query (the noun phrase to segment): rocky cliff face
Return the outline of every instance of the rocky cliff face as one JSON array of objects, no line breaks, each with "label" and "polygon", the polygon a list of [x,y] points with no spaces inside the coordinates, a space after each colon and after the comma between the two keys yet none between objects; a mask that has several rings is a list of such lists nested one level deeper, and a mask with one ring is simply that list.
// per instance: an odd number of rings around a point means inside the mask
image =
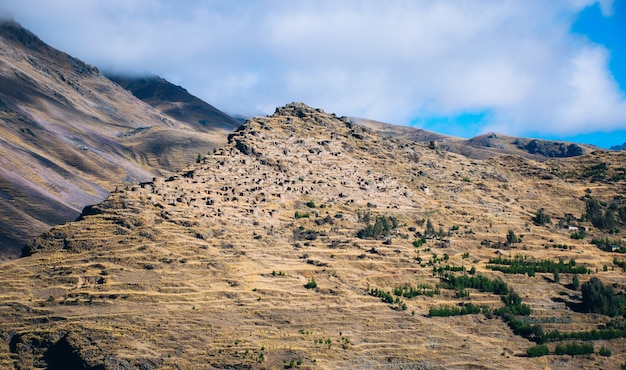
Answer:
[{"label": "rocky cliff face", "polygon": [[[550,271],[530,275],[506,274],[488,267],[492,258],[519,254],[536,260],[571,261],[623,292],[623,273],[619,268],[603,270],[602,265],[613,266],[614,253],[602,251],[585,240],[571,239],[568,227],[557,227],[560,220],[587,229],[589,237],[605,237],[604,231],[578,219],[585,209],[586,194],[609,202],[626,189],[619,175],[625,154],[603,152],[581,157],[538,162],[513,156],[479,161],[412,141],[384,137],[351,121],[296,102],[277,109],[273,116],[253,118],[230,136],[227,144],[184,171],[113,192],[104,202],[84,210],[81,220],[53,228],[30,243],[23,258],[0,265],[0,366],[24,368],[51,366],[57,353],[71,354],[80,366],[98,368],[275,368],[291,366],[333,368],[394,367],[443,368],[530,368],[567,366],[612,368],[626,361],[623,338],[602,342],[614,356],[527,358],[525,350],[533,344],[492,313],[505,305],[500,295],[471,288],[459,292],[445,284],[445,274],[472,276],[505,281],[533,311],[528,322],[540,323],[542,330],[576,331],[597,329],[611,318],[578,311],[581,293],[570,286],[573,274],[562,272],[558,284]],[[483,313],[447,318],[429,317],[432,308],[466,306],[467,302],[486,309]],[[592,182],[586,175],[601,162],[605,180]],[[553,223],[536,224],[531,220],[542,207]],[[581,284],[590,277],[580,274]]]}]

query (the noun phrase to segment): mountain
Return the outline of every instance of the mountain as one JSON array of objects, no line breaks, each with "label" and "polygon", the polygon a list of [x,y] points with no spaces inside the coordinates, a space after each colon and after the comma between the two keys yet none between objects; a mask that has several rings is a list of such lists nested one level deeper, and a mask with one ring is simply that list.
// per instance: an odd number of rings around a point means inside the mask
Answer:
[{"label": "mountain", "polygon": [[200,99],[192,95],[185,89],[157,76],[137,77],[106,73],[107,77],[129,91],[134,95],[158,110],[163,114],[177,120],[189,123],[196,130],[200,132],[212,131],[217,128],[232,131],[241,125],[240,121],[222,112]]},{"label": "mountain", "polygon": [[[105,201],[85,209],[78,221],[55,227],[28,243],[21,258],[0,264],[0,368],[87,368],[91,369],[164,368],[478,368],[486,369],[575,368],[617,368],[625,362],[624,313],[624,227],[626,223],[624,152],[600,151],[575,157],[534,160],[516,156],[473,159],[414,140],[387,137],[352,121],[297,102],[278,108],[272,116],[251,118],[228,138],[228,143],[182,172],[114,191]],[[568,345],[567,335],[593,339],[580,346]],[[589,353],[581,357],[560,353]]]},{"label": "mountain", "polygon": [[[36,36],[12,20],[1,20],[0,26],[0,259],[18,255],[25,242],[54,225],[75,219],[84,207],[102,201],[114,188],[141,181],[148,181],[154,176],[176,171],[194,162],[199,153],[203,154],[224,143],[234,123],[214,109],[199,132],[199,123],[167,115],[140,100],[104,76],[98,69],[47,45]],[[214,118],[220,121],[212,124]]]},{"label": "mountain", "polygon": [[476,159],[483,159],[506,155],[518,155],[526,158],[538,160],[549,158],[560,158],[577,156],[590,153],[600,149],[595,146],[557,141],[514,137],[495,133],[484,134],[470,139],[466,139],[434,133],[421,129],[411,127],[394,125],[361,118],[355,118],[356,122],[390,137],[404,138],[421,142],[428,142],[442,149]]},{"label": "mountain", "polygon": [[626,149],[626,143],[622,143],[624,144],[612,146],[610,149],[611,150],[622,150]]}]

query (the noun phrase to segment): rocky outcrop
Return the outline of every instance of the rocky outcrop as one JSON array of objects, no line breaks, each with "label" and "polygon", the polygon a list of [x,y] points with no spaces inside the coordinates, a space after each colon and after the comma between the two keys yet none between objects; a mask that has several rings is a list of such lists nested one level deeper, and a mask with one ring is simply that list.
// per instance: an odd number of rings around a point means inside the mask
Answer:
[{"label": "rocky outcrop", "polygon": [[585,150],[581,145],[573,143],[567,143],[552,141],[532,139],[533,140],[525,139],[519,139],[514,142],[518,147],[527,151],[531,154],[536,154],[551,158],[559,158],[579,156],[584,154]]}]

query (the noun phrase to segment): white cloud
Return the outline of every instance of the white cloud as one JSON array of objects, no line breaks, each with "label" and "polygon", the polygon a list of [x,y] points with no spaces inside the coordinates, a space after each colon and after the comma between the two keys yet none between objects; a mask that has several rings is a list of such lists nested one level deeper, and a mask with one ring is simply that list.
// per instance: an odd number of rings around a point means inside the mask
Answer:
[{"label": "white cloud", "polygon": [[451,1],[355,0],[286,2],[281,0],[235,1],[196,0],[183,3],[165,0],[136,1],[112,0],[104,2],[73,0],[63,1],[24,0],[0,5],[0,12],[7,12],[52,45],[102,67],[154,73],[173,80],[212,104],[231,113],[271,113],[275,106],[297,100],[342,115],[361,116],[405,125],[417,114],[456,115],[466,112],[490,111],[488,125],[475,130],[493,130],[513,134],[528,132],[572,134],[597,130],[625,129],[626,124],[626,98],[608,70],[609,51],[569,33],[571,24],[582,9],[597,3],[606,17],[613,13],[613,1],[571,0]]}]

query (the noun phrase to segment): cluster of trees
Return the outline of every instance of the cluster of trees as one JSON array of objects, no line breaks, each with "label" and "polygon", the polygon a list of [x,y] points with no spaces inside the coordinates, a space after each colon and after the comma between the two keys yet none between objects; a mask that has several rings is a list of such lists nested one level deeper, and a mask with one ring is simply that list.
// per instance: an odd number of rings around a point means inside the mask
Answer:
[{"label": "cluster of trees", "polygon": [[626,314],[626,299],[623,294],[616,295],[612,287],[608,285],[604,285],[601,280],[596,277],[592,277],[589,281],[583,284],[581,288],[582,296],[582,306],[589,312],[597,313],[609,316],[623,315]]},{"label": "cluster of trees", "polygon": [[445,317],[472,314],[486,313],[490,312],[489,308],[484,306],[478,306],[471,303],[467,303],[459,306],[450,306],[430,307],[428,315],[430,317]]},{"label": "cluster of trees", "polygon": [[363,239],[379,239],[383,237],[388,236],[392,230],[398,228],[398,223],[396,218],[392,216],[387,217],[387,216],[377,216],[374,225],[370,224],[365,228],[358,231],[357,237]]},{"label": "cluster of trees", "polygon": [[550,353],[549,348],[544,344],[538,344],[540,345],[533,346],[527,349],[527,353],[529,357],[539,357],[547,355]]},{"label": "cluster of trees", "polygon": [[[543,328],[539,325],[533,325],[526,317],[532,313],[531,307],[523,303],[520,295],[511,288],[503,281],[499,279],[491,279],[481,275],[472,276],[468,275],[455,275],[451,273],[446,273],[440,277],[442,282],[441,286],[445,288],[457,290],[457,296],[468,296],[466,289],[476,289],[482,292],[490,292],[500,295],[505,306],[492,311],[488,308],[475,305],[471,303],[457,306],[446,306],[434,307],[429,309],[429,316],[451,316],[481,313],[499,315],[515,334],[537,343],[543,343],[545,339]],[[541,348],[536,351],[546,351]]]},{"label": "cluster of trees", "polygon": [[565,344],[561,343],[556,346],[555,351],[555,355],[588,355],[594,353],[594,348],[592,343],[583,343],[571,342]]},{"label": "cluster of trees", "polygon": [[[559,355],[569,355],[573,356],[580,355],[589,355],[594,353],[594,347],[592,343],[584,343],[570,342],[572,343],[558,344],[555,349],[554,354]],[[527,349],[527,354],[531,357],[541,357],[550,353],[549,348],[544,344],[540,344],[535,346],[534,346]],[[603,347],[598,352],[599,355],[609,357],[612,355],[610,349]]]},{"label": "cluster of trees", "polygon": [[460,290],[469,288],[478,290],[482,292],[489,292],[500,295],[505,295],[509,294],[509,290],[508,286],[504,281],[497,279],[490,279],[484,276],[480,275],[473,276],[463,275],[458,276],[453,274],[447,273],[441,279],[445,287],[449,289]]},{"label": "cluster of trees", "polygon": [[368,289],[368,294],[372,296],[380,298],[382,302],[392,305],[393,304],[397,304],[397,309],[403,311],[407,309],[407,305],[398,297],[394,298],[390,292],[380,289],[376,288]]},{"label": "cluster of trees", "polygon": [[557,330],[552,331],[545,334],[544,339],[546,341],[552,342],[555,341],[561,341],[567,339],[590,340],[607,340],[619,338],[626,338],[626,328],[616,329],[609,329],[585,331],[571,332],[564,333]]},{"label": "cluster of trees", "polygon": [[466,270],[467,269],[463,266],[453,265],[446,264],[445,266],[433,266],[433,274],[440,276],[440,277],[444,275],[445,271],[460,272],[465,272]]},{"label": "cluster of trees", "polygon": [[540,208],[536,213],[532,220],[537,225],[542,225],[549,224],[551,223],[551,219],[549,215],[545,214],[544,209],[545,208]]},{"label": "cluster of trees", "polygon": [[[515,335],[521,336],[531,341],[538,343],[542,343],[544,334],[542,327],[539,325],[532,325],[526,320],[518,318],[514,314],[510,313],[500,314],[504,322],[508,325]],[[496,312],[497,315],[499,312]]]},{"label": "cluster of trees", "polygon": [[[514,319],[514,315],[531,315],[531,307],[523,303],[520,296],[502,280],[494,279],[490,279],[481,275],[472,276],[464,275],[457,276],[449,273],[444,275],[441,279],[445,287],[450,289],[454,289],[458,292],[463,293],[469,288],[478,290],[482,292],[490,292],[500,295],[505,306],[494,311],[495,314],[504,317],[505,321],[517,325]],[[467,294],[462,294],[463,296],[467,296]],[[524,325],[518,325],[521,327]]]},{"label": "cluster of trees", "polygon": [[[591,243],[595,245],[600,249],[605,251],[610,252],[614,251],[618,253],[626,253],[626,245],[620,240],[611,240],[608,238],[592,238]],[[617,248],[613,251],[614,246]]]},{"label": "cluster of trees", "polygon": [[504,258],[500,256],[489,260],[489,263],[486,267],[491,270],[500,271],[504,273],[519,274],[527,274],[533,277],[535,273],[558,272],[563,273],[584,274],[588,273],[588,269],[583,266],[577,266],[576,262],[573,258],[566,264],[563,259],[559,259],[559,263],[549,260],[536,260],[527,256],[517,255],[513,258]]},{"label": "cluster of trees", "polygon": [[583,216],[584,219],[592,223],[596,227],[603,230],[616,231],[616,228],[620,226],[626,225],[626,206],[619,206],[616,202],[612,202],[609,204],[604,203],[593,197],[589,196],[586,200],[586,206],[585,213]]},{"label": "cluster of trees", "polygon": [[[606,163],[601,163],[587,167],[583,171],[582,176],[586,178],[590,178],[594,182],[607,180],[608,175],[608,180],[615,181],[626,180],[626,168],[620,167],[621,168],[616,168],[610,174],[609,167]],[[619,148],[622,146],[616,146],[615,148]]]},{"label": "cluster of trees", "polygon": [[570,234],[571,239],[577,240],[581,240],[585,238],[586,238],[587,234],[585,230],[581,229],[575,231]]},{"label": "cluster of trees", "polygon": [[522,300],[518,293],[511,288],[507,294],[502,295],[501,299],[505,303],[505,307],[496,310],[496,314],[501,316],[510,315],[519,315],[524,316],[531,315],[532,311],[529,305],[522,303]]},{"label": "cluster of trees", "polygon": [[409,299],[413,298],[417,296],[427,296],[432,297],[436,294],[440,294],[439,288],[433,288],[430,286],[425,284],[421,284],[416,287],[414,287],[407,285],[398,286],[393,289],[393,294],[397,296],[401,296]]},{"label": "cluster of trees", "polygon": [[608,168],[607,163],[601,163],[594,165],[584,168],[582,176],[586,178],[590,178],[593,181],[601,181],[605,179]]}]

